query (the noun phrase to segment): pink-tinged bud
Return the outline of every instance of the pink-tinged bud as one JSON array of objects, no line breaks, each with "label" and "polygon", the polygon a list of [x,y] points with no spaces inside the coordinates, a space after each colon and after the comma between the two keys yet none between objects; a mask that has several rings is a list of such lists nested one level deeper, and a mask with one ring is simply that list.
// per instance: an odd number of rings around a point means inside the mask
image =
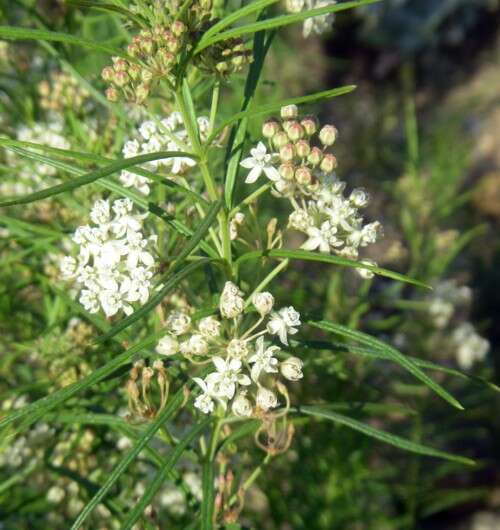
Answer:
[{"label": "pink-tinged bud", "polygon": [[318,166],[321,162],[323,158],[323,152],[317,147],[313,147],[311,150],[310,154],[308,156],[308,162],[313,166]]},{"label": "pink-tinged bud", "polygon": [[304,158],[308,157],[311,151],[311,149],[310,145],[308,141],[304,139],[300,139],[302,140],[297,141],[295,145],[296,150],[297,154],[300,158]]},{"label": "pink-tinged bud", "polygon": [[335,156],[329,153],[324,155],[323,160],[322,160],[320,165],[320,169],[326,173],[329,173],[333,171],[337,166],[337,160]]},{"label": "pink-tinged bud", "polygon": [[287,134],[283,131],[279,131],[273,136],[272,141],[273,144],[276,149],[279,149],[288,143],[289,141]]},{"label": "pink-tinged bud", "polygon": [[148,96],[150,91],[150,87],[149,85],[145,83],[141,83],[137,88],[135,92],[136,98],[137,103],[141,103],[145,101],[145,100]]},{"label": "pink-tinged bud", "polygon": [[142,37],[140,41],[140,45],[141,49],[144,54],[149,55],[153,52],[154,43],[151,37],[147,36],[143,37]]},{"label": "pink-tinged bud", "polygon": [[181,21],[177,20],[178,21],[174,21],[171,27],[171,29],[174,35],[178,37],[182,36],[186,31],[187,29],[185,24]]},{"label": "pink-tinged bud", "polygon": [[141,72],[141,80],[146,83],[148,83],[152,80],[153,76],[153,74],[150,70],[146,69],[142,69]]},{"label": "pink-tinged bud", "polygon": [[304,131],[302,127],[299,123],[295,122],[292,122],[288,127],[286,131],[289,138],[294,142],[304,137]]},{"label": "pink-tinged bud", "polygon": [[106,89],[105,93],[106,97],[109,101],[114,102],[118,101],[119,97],[118,91],[113,87],[110,87]]},{"label": "pink-tinged bud", "polygon": [[263,124],[262,129],[262,133],[264,137],[269,139],[273,137],[274,135],[280,131],[280,127],[279,123],[275,120],[271,119],[272,120],[268,120]]},{"label": "pink-tinged bud", "polygon": [[156,59],[160,65],[168,69],[174,64],[175,60],[175,56],[170,52],[164,48],[162,48],[157,51],[156,55]]},{"label": "pink-tinged bud", "polygon": [[279,155],[282,162],[288,162],[292,161],[295,155],[295,149],[293,144],[289,143],[280,148]]},{"label": "pink-tinged bud", "polygon": [[109,83],[113,81],[115,73],[112,67],[108,66],[102,70],[101,75],[101,76],[104,81]]},{"label": "pink-tinged bud", "polygon": [[294,179],[295,172],[295,168],[293,164],[289,163],[285,163],[280,165],[279,170],[280,175],[284,180],[291,181]]},{"label": "pink-tinged bud", "polygon": [[127,73],[123,71],[119,71],[114,73],[114,83],[119,87],[124,87],[129,81],[129,77]]},{"label": "pink-tinged bud", "polygon": [[133,42],[127,46],[127,52],[130,56],[135,57],[139,56],[141,51],[139,46],[137,43]]},{"label": "pink-tinged bud", "polygon": [[292,104],[292,105],[285,106],[281,108],[280,113],[281,117],[284,119],[293,119],[297,117],[298,115],[298,108],[297,106]]},{"label": "pink-tinged bud", "polygon": [[299,167],[295,173],[295,178],[298,184],[303,185],[307,185],[311,183],[312,181],[312,174],[309,168],[302,166],[303,167]]},{"label": "pink-tinged bud", "polygon": [[178,38],[173,35],[170,34],[168,38],[166,40],[166,45],[169,51],[173,53],[177,53],[179,51],[180,47],[180,42]]},{"label": "pink-tinged bud", "polygon": [[131,64],[129,68],[128,73],[131,79],[135,81],[139,79],[141,75],[141,68],[136,64]]},{"label": "pink-tinged bud", "polygon": [[311,117],[305,117],[301,122],[301,124],[304,129],[305,133],[307,136],[311,136],[316,133],[317,129],[317,124],[315,119]]},{"label": "pink-tinged bud", "polygon": [[113,62],[113,67],[115,71],[115,72],[122,71],[126,72],[128,68],[128,63],[125,59],[118,57],[114,57],[112,58]]},{"label": "pink-tinged bud", "polygon": [[330,125],[326,125],[321,129],[319,134],[319,138],[321,142],[324,146],[329,146],[333,145],[336,139],[338,131],[334,126]]}]

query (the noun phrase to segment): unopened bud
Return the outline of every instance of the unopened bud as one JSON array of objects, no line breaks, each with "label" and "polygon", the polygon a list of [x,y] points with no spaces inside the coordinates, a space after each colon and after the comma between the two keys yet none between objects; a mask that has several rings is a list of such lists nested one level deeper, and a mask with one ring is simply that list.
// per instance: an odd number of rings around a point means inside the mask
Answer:
[{"label": "unopened bud", "polygon": [[129,68],[128,73],[131,79],[135,81],[139,79],[141,75],[141,68],[136,64],[131,64]]},{"label": "unopened bud", "polygon": [[293,122],[287,129],[286,131],[289,138],[294,142],[304,137],[304,131],[302,127],[299,123],[295,122]]},{"label": "unopened bud", "polygon": [[115,72],[122,71],[127,71],[128,67],[128,62],[124,59],[120,57],[113,57],[112,59],[113,63],[113,67],[115,71]]},{"label": "unopened bud", "polygon": [[142,69],[141,72],[141,80],[145,83],[149,83],[153,77],[153,73],[148,69]]},{"label": "unopened bud", "polygon": [[295,178],[298,184],[303,185],[307,185],[311,183],[312,181],[312,175],[310,170],[306,167],[299,167],[295,173]]},{"label": "unopened bud", "polygon": [[141,51],[139,45],[135,42],[131,42],[127,47],[127,52],[130,56],[135,57],[139,56]]},{"label": "unopened bud", "polygon": [[109,83],[113,81],[115,72],[113,68],[109,66],[107,66],[102,70],[101,75],[101,76],[103,80]]},{"label": "unopened bud", "polygon": [[311,151],[311,149],[310,145],[308,141],[304,139],[302,139],[297,142],[296,142],[295,146],[297,153],[298,156],[302,158],[307,158]]},{"label": "unopened bud", "polygon": [[283,119],[292,119],[297,117],[298,115],[298,108],[296,105],[292,104],[292,105],[285,106],[281,108],[280,114]]},{"label": "unopened bud", "polygon": [[171,27],[172,32],[175,36],[179,37],[183,35],[186,31],[187,28],[183,22],[179,20],[175,20],[177,21],[174,21]]},{"label": "unopened bud", "polygon": [[224,61],[222,61],[218,63],[217,62],[216,69],[219,73],[224,74],[228,69],[229,68],[226,62]]},{"label": "unopened bud", "polygon": [[141,103],[145,101],[149,94],[150,89],[149,85],[145,83],[141,83],[137,88],[135,92],[136,98],[137,103]]},{"label": "unopened bud", "polygon": [[171,65],[175,62],[175,56],[169,51],[164,48],[160,48],[157,52],[156,54],[156,58],[159,64],[163,67],[167,69],[170,69]]},{"label": "unopened bud", "polygon": [[265,138],[271,138],[277,133],[280,131],[280,127],[279,123],[275,120],[271,119],[272,120],[268,120],[263,124],[262,129],[262,133]]},{"label": "unopened bud", "polygon": [[283,131],[279,131],[273,136],[272,140],[274,147],[278,149],[282,147],[287,144],[289,140],[287,134]]},{"label": "unopened bud", "polygon": [[279,170],[280,176],[284,179],[290,181],[294,179],[295,172],[295,168],[293,164],[291,163],[285,163],[280,165]]},{"label": "unopened bud", "polygon": [[317,124],[315,119],[311,117],[305,117],[301,122],[301,124],[304,129],[307,136],[312,136],[317,130]]},{"label": "unopened bud", "polygon": [[106,97],[109,101],[114,102],[118,101],[119,97],[118,91],[113,87],[110,87],[106,89],[105,93]]},{"label": "unopened bud", "polygon": [[313,166],[318,166],[321,162],[323,158],[323,152],[317,147],[313,147],[311,150],[310,154],[308,156],[308,162]]},{"label": "unopened bud", "polygon": [[144,54],[149,55],[153,52],[154,43],[151,37],[147,36],[141,38],[140,43],[141,50],[142,50]]},{"label": "unopened bud", "polygon": [[338,131],[334,126],[330,125],[326,125],[321,129],[319,134],[319,138],[321,142],[324,146],[329,146],[333,145],[336,139]]},{"label": "unopened bud", "polygon": [[292,161],[295,155],[295,149],[293,144],[289,143],[280,148],[279,154],[281,161],[285,162],[289,162]]},{"label": "unopened bud", "polygon": [[124,87],[129,81],[129,77],[127,73],[123,71],[117,71],[119,72],[115,72],[114,79],[115,84],[119,87]]},{"label": "unopened bud", "polygon": [[326,173],[329,173],[333,171],[337,166],[337,160],[335,156],[329,153],[328,153],[324,155],[323,160],[322,160],[320,165],[320,169]]}]

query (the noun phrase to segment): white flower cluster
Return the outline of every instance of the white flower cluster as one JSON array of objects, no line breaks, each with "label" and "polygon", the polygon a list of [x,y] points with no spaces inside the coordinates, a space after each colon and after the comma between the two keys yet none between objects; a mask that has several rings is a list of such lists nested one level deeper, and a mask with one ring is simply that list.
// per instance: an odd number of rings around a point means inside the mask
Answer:
[{"label": "white flower cluster", "polygon": [[489,341],[478,334],[473,325],[469,322],[464,322],[457,327],[453,332],[451,338],[456,350],[456,357],[458,365],[465,370],[469,370],[476,362],[480,362],[484,360],[489,350],[490,346]]},{"label": "white flower cluster", "polygon": [[429,303],[428,310],[434,325],[440,329],[444,328],[448,325],[456,311],[462,307],[470,304],[472,297],[472,292],[470,288],[466,286],[458,286],[455,280],[447,280],[439,283],[435,286],[432,294],[429,299]]},{"label": "white flower cluster", "polygon": [[378,221],[366,224],[359,212],[369,201],[368,193],[361,189],[354,189],[348,196],[344,195],[345,183],[337,179],[333,171],[337,164],[334,155],[328,151],[336,140],[337,130],[333,125],[326,125],[319,130],[315,117],[298,118],[297,106],[291,105],[281,109],[281,121],[271,120],[265,123],[262,131],[272,152],[268,153],[265,144],[261,142],[251,151],[251,156],[241,161],[241,166],[250,170],[245,183],[254,183],[263,173],[273,184],[273,194],[290,200],[293,210],[289,217],[289,227],[304,233],[307,237],[302,249],[333,253],[353,259],[358,257],[359,249],[375,242],[382,227]]},{"label": "white flower cluster", "polygon": [[[311,17],[305,20],[303,24],[303,33],[304,39],[314,33],[319,35],[329,30],[333,22],[334,18],[334,14],[326,14],[313,17]],[[289,12],[296,13],[307,10],[314,9],[336,4],[336,0],[286,0],[286,7]]]},{"label": "white flower cluster", "polygon": [[301,323],[299,313],[291,306],[273,312],[274,298],[269,292],[255,293],[250,301],[260,317],[252,324],[245,326],[245,331],[239,331],[244,321],[243,315],[245,304],[242,291],[233,283],[226,282],[219,302],[220,319],[213,316],[205,317],[195,324],[185,312],[172,312],[167,319],[166,325],[168,332],[158,343],[156,350],[161,355],[174,355],[178,353],[197,363],[212,362],[215,369],[204,378],[193,378],[203,392],[195,400],[194,406],[204,413],[213,413],[218,402],[225,411],[229,408],[237,416],[251,416],[258,411],[265,412],[278,406],[278,398],[273,389],[280,374],[287,380],[296,381],[302,378],[302,362],[297,356],[279,360],[281,348],[270,344],[265,338],[266,334],[277,336],[283,345],[288,346],[288,336],[296,333]]},{"label": "white flower cluster", "polygon": [[[175,112],[160,121],[146,120],[138,128],[138,139],[129,140],[124,145],[122,152],[125,158],[161,151],[181,151],[175,139],[185,144],[188,148],[191,147],[180,112]],[[144,169],[155,172],[163,168],[172,176],[183,174],[197,163],[190,157],[175,157],[156,160],[142,165]],[[125,187],[133,187],[147,196],[150,192],[151,179],[123,169],[120,176],[120,180]],[[199,117],[197,120],[200,137],[203,142],[208,136],[209,120],[205,117]]]},{"label": "white flower cluster", "polygon": [[[36,163],[19,158],[17,154],[12,152],[8,151],[8,163],[11,168],[16,168],[16,178],[11,180],[3,180],[0,186],[0,193],[5,196],[12,195],[20,195],[34,192],[58,183],[50,177],[56,176],[57,169],[50,165],[37,162]],[[71,147],[69,141],[63,136],[64,132],[63,122],[57,120],[44,123],[35,123],[32,127],[22,126],[17,130],[17,139],[20,141],[41,144],[49,147],[61,149],[68,149]]]},{"label": "white flower cluster", "polygon": [[136,302],[143,304],[148,300],[151,288],[151,281],[155,262],[149,248],[156,242],[156,236],[144,237],[142,232],[145,215],[133,213],[133,203],[128,199],[117,199],[112,204],[107,200],[99,200],[95,202],[90,214],[91,221],[95,226],[86,225],[78,227],[73,236],[73,240],[79,247],[78,257],[66,256],[61,259],[60,266],[61,273],[64,279],[76,281],[77,286],[81,288],[80,302],[90,313],[97,313],[101,307],[107,317],[113,316],[121,310],[127,315],[133,312],[131,303]]}]

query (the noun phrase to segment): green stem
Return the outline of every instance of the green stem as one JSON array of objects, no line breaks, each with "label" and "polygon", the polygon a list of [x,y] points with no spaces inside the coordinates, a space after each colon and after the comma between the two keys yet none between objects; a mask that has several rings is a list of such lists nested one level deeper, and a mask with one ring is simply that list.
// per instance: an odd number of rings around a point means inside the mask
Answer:
[{"label": "green stem", "polygon": [[245,303],[245,307],[248,307],[251,303],[252,296],[257,293],[263,290],[281,271],[287,267],[289,263],[288,257],[281,262],[264,278],[252,292],[248,297]]},{"label": "green stem", "polygon": [[214,129],[216,116],[217,114],[219,100],[220,92],[220,81],[216,79],[214,86],[212,94],[212,98],[209,122],[208,137],[211,136]]}]

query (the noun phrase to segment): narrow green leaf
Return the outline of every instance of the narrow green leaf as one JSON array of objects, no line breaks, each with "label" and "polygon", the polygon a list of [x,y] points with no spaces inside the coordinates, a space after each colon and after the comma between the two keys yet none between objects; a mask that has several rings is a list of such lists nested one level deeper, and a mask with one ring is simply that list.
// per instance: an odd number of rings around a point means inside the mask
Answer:
[{"label": "narrow green leaf", "polygon": [[188,81],[184,77],[182,87],[182,97],[184,104],[184,106],[187,111],[188,116],[190,124],[185,124],[186,128],[190,128],[193,132],[195,137],[199,140],[199,133],[196,113],[190,89]]},{"label": "narrow green leaf", "polygon": [[315,93],[310,95],[291,98],[274,103],[264,105],[260,105],[256,108],[253,107],[247,110],[235,114],[223,122],[212,134],[207,141],[207,145],[210,145],[219,134],[227,127],[244,118],[251,118],[256,116],[270,114],[279,111],[281,107],[293,104],[297,105],[302,104],[316,102],[320,100],[343,95],[352,92],[357,87],[354,85],[346,85],[346,86]]},{"label": "narrow green leaf", "polygon": [[201,51],[217,42],[264,30],[280,27],[304,21],[309,18],[338,12],[377,2],[378,0],[361,0],[357,1],[346,2],[335,4],[330,4],[326,6],[297,13],[277,17],[253,23],[235,28],[209,37],[205,39],[202,38],[195,49],[195,54],[200,53]]},{"label": "narrow green leaf", "polygon": [[22,204],[27,204],[36,201],[55,196],[61,193],[67,192],[88,184],[119,171],[135,165],[161,159],[182,156],[187,156],[191,158],[197,158],[192,154],[166,151],[164,152],[150,153],[117,161],[105,167],[84,174],[70,181],[62,183],[40,191],[12,200],[1,202],[0,207]]},{"label": "narrow green leaf", "polygon": [[119,50],[103,44],[71,35],[67,34],[38,29],[34,29],[9,26],[0,26],[0,39],[13,40],[26,40],[45,41],[60,42],[71,45],[79,46],[110,55],[123,57],[132,62],[137,63],[136,59],[131,57]]},{"label": "narrow green leaf", "polygon": [[430,289],[430,286],[401,274],[376,266],[337,256],[304,250],[295,250],[278,249],[267,251],[252,251],[244,254],[237,259],[236,263],[240,264],[246,261],[251,260],[258,259],[262,257],[277,258],[285,258],[298,260],[311,261],[333,264],[345,267],[365,269],[386,277],[418,286]]},{"label": "narrow green leaf", "polygon": [[181,405],[184,399],[184,390],[182,387],[174,396],[170,398],[166,406],[157,416],[134,445],[113,470],[105,482],[82,510],[71,527],[71,530],[76,530],[81,527],[83,523],[120,477],[155,435],[158,430],[178,409]]},{"label": "narrow green leaf", "polygon": [[319,329],[342,336],[369,346],[379,351],[384,352],[386,356],[404,368],[438,395],[453,406],[463,411],[463,406],[451,395],[443,388],[429,377],[413,363],[410,359],[394,348],[373,337],[361,332],[353,330],[339,324],[323,321],[316,322],[308,320],[308,324]]},{"label": "narrow green leaf", "polygon": [[122,530],[130,530],[141,516],[147,506],[151,501],[154,496],[163,485],[172,468],[182,455],[184,451],[198,436],[209,423],[211,418],[207,418],[195,426],[182,438],[168,457],[155,476],[152,482],[148,486],[142,496],[128,515],[125,521],[122,525]]},{"label": "narrow green leaf", "polygon": [[213,530],[214,527],[213,522],[213,518],[215,498],[215,486],[214,488],[215,472],[214,467],[215,463],[210,459],[206,458],[203,464],[202,475],[202,495],[201,518],[201,530]]},{"label": "narrow green leaf", "polygon": [[67,3],[72,6],[93,9],[105,12],[117,14],[125,17],[136,22],[140,26],[144,27],[144,21],[138,16],[129,10],[115,4],[103,3],[91,0],[67,0]]},{"label": "narrow green leaf", "polygon": [[299,412],[316,417],[328,419],[386,443],[407,451],[422,455],[440,458],[468,465],[475,465],[474,461],[468,458],[455,455],[416,443],[406,439],[372,427],[356,420],[324,408],[320,406],[302,406],[298,408]]}]

